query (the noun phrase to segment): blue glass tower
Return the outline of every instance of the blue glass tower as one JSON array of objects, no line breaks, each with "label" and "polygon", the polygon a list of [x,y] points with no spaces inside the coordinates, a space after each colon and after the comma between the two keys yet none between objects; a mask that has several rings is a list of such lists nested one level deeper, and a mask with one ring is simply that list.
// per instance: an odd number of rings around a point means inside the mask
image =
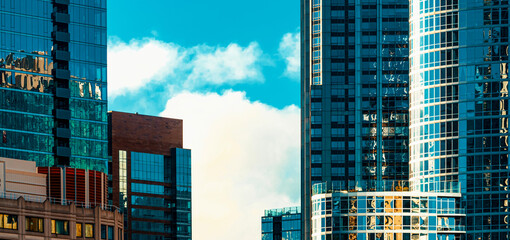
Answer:
[{"label": "blue glass tower", "polygon": [[304,239],[310,239],[312,184],[326,182],[330,188],[352,191],[382,191],[393,185],[406,186],[408,178],[408,54],[408,38],[409,34],[408,13],[408,0],[301,0],[301,49],[302,71],[301,86],[302,132],[302,197],[303,231]]},{"label": "blue glass tower", "polygon": [[410,8],[411,40],[411,103],[410,146],[411,178],[412,188],[423,192],[432,191],[446,191],[459,183],[462,190],[462,205],[466,211],[467,239],[510,239],[510,211],[509,207],[510,193],[508,131],[508,86],[509,4],[507,0],[450,0],[446,1],[412,0]]},{"label": "blue glass tower", "polygon": [[4,157],[36,161],[38,166],[49,166],[60,165],[106,172],[108,156],[107,128],[106,63],[106,0],[26,0],[22,1],[0,0],[0,130],[2,134],[2,141],[0,145],[0,156]]}]

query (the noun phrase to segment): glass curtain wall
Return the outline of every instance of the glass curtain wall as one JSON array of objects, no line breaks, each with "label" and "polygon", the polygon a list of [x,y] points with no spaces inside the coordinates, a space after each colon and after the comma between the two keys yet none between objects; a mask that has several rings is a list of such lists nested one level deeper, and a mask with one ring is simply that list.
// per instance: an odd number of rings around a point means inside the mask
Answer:
[{"label": "glass curtain wall", "polygon": [[508,84],[509,4],[507,0],[455,0],[445,1],[411,0],[411,127],[411,178],[413,188],[420,191],[448,191],[459,182],[462,192],[462,204],[466,211],[467,239],[509,239],[510,219],[509,211],[510,187],[508,155]]}]

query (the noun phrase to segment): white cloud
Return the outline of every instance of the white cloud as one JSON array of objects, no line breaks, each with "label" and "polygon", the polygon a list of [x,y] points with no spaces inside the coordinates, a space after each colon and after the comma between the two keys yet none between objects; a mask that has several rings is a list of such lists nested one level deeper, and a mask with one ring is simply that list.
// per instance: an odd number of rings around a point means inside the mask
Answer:
[{"label": "white cloud", "polygon": [[193,238],[199,240],[214,239],[235,240],[244,239],[260,240],[260,220],[264,209],[299,205],[299,164],[300,160],[299,109],[294,105],[279,109],[257,102],[253,102],[247,99],[244,92],[238,92],[229,90],[220,95],[215,93],[204,94],[187,92],[180,93],[168,100],[165,110],[160,115],[166,117],[184,119],[184,146],[192,149],[193,199]]},{"label": "white cloud", "polygon": [[285,59],[287,66],[285,71],[285,75],[294,78],[298,78],[300,73],[300,33],[299,32],[295,33],[288,33],[284,35],[280,42],[278,50],[281,56]]},{"label": "white cloud", "polygon": [[176,45],[159,41],[151,38],[146,38],[141,40],[133,40],[128,43],[115,39],[110,39],[108,47],[108,85],[109,95],[113,97],[120,95],[126,92],[138,89],[151,81],[157,81],[174,74],[176,69],[182,60],[182,54]]},{"label": "white cloud", "polygon": [[191,62],[191,73],[187,79],[193,83],[197,84],[197,81],[205,81],[216,84],[233,83],[246,81],[246,79],[259,80],[263,80],[263,77],[261,73],[259,63],[261,60],[262,52],[257,43],[253,42],[248,47],[243,48],[236,44],[230,44],[227,48],[217,47],[215,48],[206,46],[202,46],[193,48],[195,56]]},{"label": "white cloud", "polygon": [[160,41],[153,38],[146,38],[139,40],[132,40],[128,43],[115,38],[110,40],[108,50],[108,71],[109,95],[114,98],[127,92],[136,90],[146,85],[150,82],[165,80],[167,84],[177,86],[183,89],[192,90],[199,86],[210,84],[214,85],[227,84],[233,84],[250,81],[264,81],[261,69],[263,52],[255,41],[244,48],[234,43],[224,47],[218,46],[214,47],[203,45],[187,48],[171,43]]}]

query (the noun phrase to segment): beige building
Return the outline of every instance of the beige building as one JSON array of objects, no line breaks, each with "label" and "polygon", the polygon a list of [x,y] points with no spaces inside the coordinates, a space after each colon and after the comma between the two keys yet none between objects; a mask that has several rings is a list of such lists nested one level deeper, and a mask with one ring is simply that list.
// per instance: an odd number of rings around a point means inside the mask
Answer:
[{"label": "beige building", "polygon": [[47,175],[36,172],[35,162],[19,160],[0,158],[0,240],[25,240],[74,239],[123,240],[123,225],[124,217],[116,208],[102,204],[95,205],[74,201],[64,201],[47,197]]},{"label": "beige building", "polygon": [[25,201],[22,196],[18,200],[4,199],[0,199],[0,239],[11,240],[33,240],[84,239],[98,239],[121,240],[123,233],[123,215],[114,209],[103,209],[98,206],[92,209],[80,207],[74,204],[69,205],[53,204],[48,199],[43,203]]},{"label": "beige building", "polygon": [[20,196],[21,196],[30,201],[34,201],[43,202],[46,198],[46,187],[47,189],[46,180],[46,175],[37,173],[36,163],[32,161],[28,161],[4,158],[0,158],[0,197],[15,199]]}]

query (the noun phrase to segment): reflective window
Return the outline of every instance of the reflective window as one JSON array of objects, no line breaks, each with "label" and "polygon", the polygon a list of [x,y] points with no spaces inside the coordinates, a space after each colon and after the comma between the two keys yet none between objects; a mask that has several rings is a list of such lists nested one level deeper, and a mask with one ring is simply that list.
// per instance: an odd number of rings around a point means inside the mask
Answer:
[{"label": "reflective window", "polygon": [[38,232],[43,233],[44,231],[44,218],[32,217],[27,216],[25,217],[26,221],[26,231],[34,232]]},{"label": "reflective window", "polygon": [[65,220],[53,220],[52,218],[51,223],[51,233],[54,234],[69,235],[69,221]]}]

